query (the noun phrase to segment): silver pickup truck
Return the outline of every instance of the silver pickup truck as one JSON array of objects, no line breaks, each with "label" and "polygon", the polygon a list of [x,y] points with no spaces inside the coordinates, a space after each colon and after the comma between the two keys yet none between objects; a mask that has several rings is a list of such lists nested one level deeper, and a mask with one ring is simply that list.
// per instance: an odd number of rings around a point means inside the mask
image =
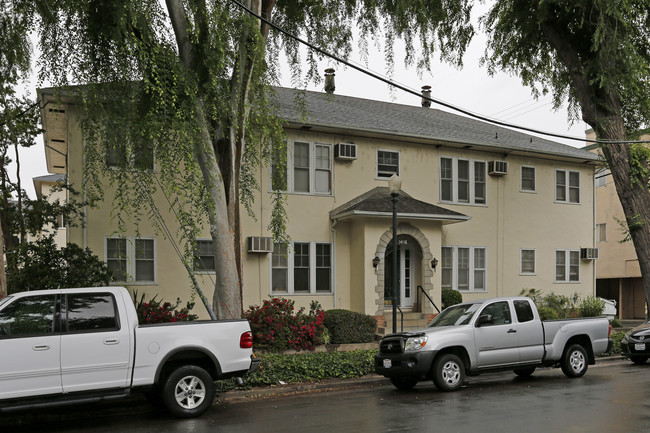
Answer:
[{"label": "silver pickup truck", "polygon": [[609,322],[605,317],[541,321],[536,307],[531,299],[523,297],[509,297],[462,303],[448,308],[440,314],[423,330],[386,335],[380,342],[379,354],[375,358],[375,368],[377,373],[389,378],[395,387],[405,390],[414,387],[420,380],[431,379],[438,389],[444,391],[455,391],[461,387],[466,375],[477,375],[488,371],[513,370],[518,376],[530,376],[538,366],[560,366],[566,376],[573,378],[584,376],[589,364],[595,364],[595,355],[606,352],[611,344]]}]

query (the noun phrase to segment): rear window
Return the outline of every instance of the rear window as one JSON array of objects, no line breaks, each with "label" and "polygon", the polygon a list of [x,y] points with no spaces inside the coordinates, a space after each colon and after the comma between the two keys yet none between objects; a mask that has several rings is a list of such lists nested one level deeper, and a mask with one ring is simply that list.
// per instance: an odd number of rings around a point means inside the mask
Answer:
[{"label": "rear window", "polygon": [[69,294],[67,297],[67,328],[68,332],[87,332],[108,331],[119,330],[119,325],[116,312],[114,296],[109,293],[94,293],[92,294]]},{"label": "rear window", "polygon": [[533,320],[534,317],[532,308],[529,302],[524,300],[514,300],[514,305],[518,321],[522,323]]}]

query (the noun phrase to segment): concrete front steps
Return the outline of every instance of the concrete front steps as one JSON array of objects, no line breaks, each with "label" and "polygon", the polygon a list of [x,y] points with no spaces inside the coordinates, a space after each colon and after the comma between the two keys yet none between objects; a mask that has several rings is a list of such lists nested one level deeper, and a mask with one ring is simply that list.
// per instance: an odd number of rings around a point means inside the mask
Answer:
[{"label": "concrete front steps", "polygon": [[[402,321],[400,312],[398,310],[397,315],[397,332],[415,330],[424,328],[430,321],[426,314],[419,312],[404,312],[403,317],[403,323]],[[392,333],[392,311],[390,311],[385,313],[385,326],[378,328],[378,335],[386,335]]]}]

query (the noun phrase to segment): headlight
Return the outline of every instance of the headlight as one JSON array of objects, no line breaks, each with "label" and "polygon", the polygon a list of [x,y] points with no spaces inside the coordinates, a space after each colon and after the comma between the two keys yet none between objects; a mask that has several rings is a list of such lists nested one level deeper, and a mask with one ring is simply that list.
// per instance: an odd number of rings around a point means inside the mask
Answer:
[{"label": "headlight", "polygon": [[429,338],[425,335],[420,335],[422,336],[417,336],[408,338],[405,345],[405,351],[416,351],[420,349],[425,346],[428,339]]},{"label": "headlight", "polygon": [[627,340],[629,340],[631,335],[631,331],[627,332],[624,336],[624,339]]}]

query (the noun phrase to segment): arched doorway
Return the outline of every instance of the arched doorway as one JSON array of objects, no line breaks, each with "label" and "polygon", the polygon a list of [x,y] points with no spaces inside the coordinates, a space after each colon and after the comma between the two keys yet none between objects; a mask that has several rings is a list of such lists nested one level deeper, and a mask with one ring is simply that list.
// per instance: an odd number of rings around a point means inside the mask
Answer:
[{"label": "arched doorway", "polygon": [[[398,305],[404,309],[412,309],[417,297],[417,286],[422,284],[421,278],[422,274],[422,249],[416,239],[409,235],[403,234],[397,236],[398,249],[397,254],[397,268],[396,270],[398,278]],[[393,242],[391,241],[386,247],[384,259],[385,268],[384,277],[384,306],[392,305],[393,285],[394,272],[393,267]]]}]

